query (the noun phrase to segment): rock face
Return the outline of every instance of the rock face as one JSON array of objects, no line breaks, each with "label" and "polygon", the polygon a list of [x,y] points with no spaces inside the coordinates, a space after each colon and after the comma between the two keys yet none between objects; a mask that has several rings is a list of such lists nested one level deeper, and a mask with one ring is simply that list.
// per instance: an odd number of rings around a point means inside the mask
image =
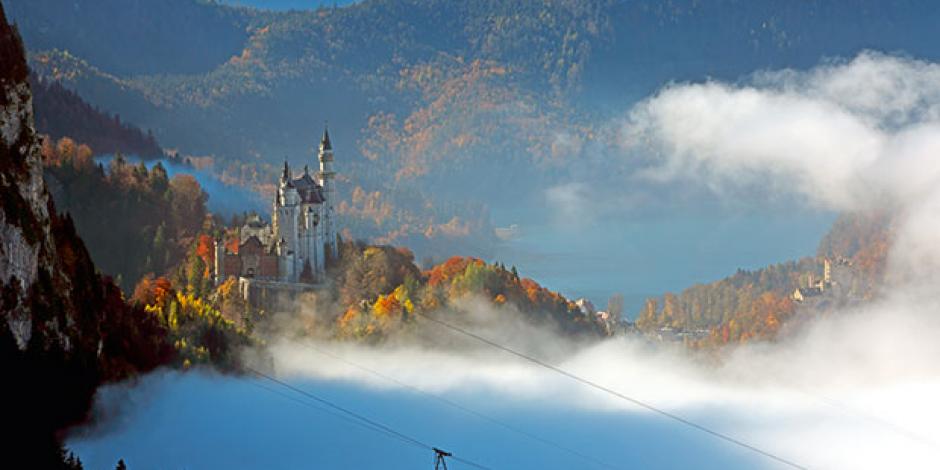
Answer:
[{"label": "rock face", "polygon": [[[0,209],[0,260],[0,283],[16,297],[16,304],[22,307],[26,289],[37,281],[41,254],[47,264],[55,256],[49,229],[49,199],[43,183],[40,157],[33,128],[32,103],[29,87],[26,81],[27,69],[22,52],[22,44],[15,29],[7,25],[4,17],[0,29],[0,199],[3,203]],[[11,310],[7,321],[19,347],[24,349],[32,334],[32,321],[25,307]]]},{"label": "rock face", "polygon": [[0,441],[0,461],[5,468],[64,468],[59,448],[62,429],[86,418],[96,386],[106,381],[122,379],[138,371],[149,370],[166,361],[173,352],[155,318],[125,304],[118,288],[109,280],[100,278],[68,215],[58,216],[43,180],[39,143],[33,124],[32,102],[22,42],[15,28],[8,24],[0,3],[0,371],[4,375],[0,393],[0,414],[6,429],[13,432]]}]

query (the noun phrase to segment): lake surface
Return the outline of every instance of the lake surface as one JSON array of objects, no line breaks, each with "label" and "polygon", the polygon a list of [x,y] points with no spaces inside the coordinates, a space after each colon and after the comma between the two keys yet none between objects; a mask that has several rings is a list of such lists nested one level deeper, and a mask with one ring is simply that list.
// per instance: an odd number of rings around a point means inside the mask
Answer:
[{"label": "lake surface", "polygon": [[[661,295],[667,291],[677,292],[696,283],[712,282],[733,274],[738,269],[754,269],[815,254],[819,241],[831,225],[835,215],[808,211],[752,214],[712,211],[673,217],[645,217],[630,221],[614,221],[582,228],[564,227],[542,221],[518,223],[518,237],[501,243],[492,259],[508,266],[515,265],[522,276],[529,277],[571,299],[589,298],[598,309],[605,309],[609,296],[618,292],[625,296],[625,315],[632,317],[641,309],[646,298]],[[497,214],[501,226],[516,223],[514,216]]]},{"label": "lake surface", "polygon": [[[202,188],[209,196],[207,203],[207,209],[213,213],[226,217],[251,211],[266,214],[270,211],[270,203],[265,201],[260,194],[242,186],[226,183],[210,170],[201,170],[189,166],[177,164],[167,159],[143,160],[135,155],[123,156],[129,165],[137,165],[143,162],[148,169],[152,169],[158,162],[162,165],[170,178],[180,174],[191,175],[197,180]],[[103,155],[95,158],[95,162],[103,165],[107,170],[113,157],[112,155]]]}]

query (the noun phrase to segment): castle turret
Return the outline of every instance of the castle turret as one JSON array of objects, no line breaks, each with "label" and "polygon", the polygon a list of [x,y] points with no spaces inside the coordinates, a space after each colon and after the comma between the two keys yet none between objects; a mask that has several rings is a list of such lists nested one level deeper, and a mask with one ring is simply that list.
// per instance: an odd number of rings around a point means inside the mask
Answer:
[{"label": "castle turret", "polygon": [[290,180],[290,172],[288,163],[286,159],[285,159],[282,173],[281,177],[280,182],[282,186],[289,182]]},{"label": "castle turret", "polygon": [[224,265],[225,249],[224,238],[221,235],[214,240],[214,281],[216,286],[220,285],[225,279]]},{"label": "castle turret", "polygon": [[320,165],[320,170],[318,175],[320,184],[323,188],[324,210],[322,223],[323,225],[324,243],[327,256],[334,259],[338,257],[338,250],[336,232],[336,226],[334,214],[334,205],[336,200],[335,183],[335,173],[333,167],[333,151],[327,127],[326,126],[320,143],[318,157]]}]

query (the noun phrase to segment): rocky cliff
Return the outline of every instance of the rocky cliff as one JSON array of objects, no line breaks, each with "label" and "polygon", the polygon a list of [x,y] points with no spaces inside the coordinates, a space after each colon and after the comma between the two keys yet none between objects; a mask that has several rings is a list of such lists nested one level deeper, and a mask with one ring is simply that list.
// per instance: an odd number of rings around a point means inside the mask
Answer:
[{"label": "rocky cliff", "polygon": [[68,426],[86,419],[95,389],[105,381],[121,379],[165,362],[172,352],[158,323],[142,311],[126,305],[119,290],[110,280],[100,277],[68,215],[58,215],[43,181],[39,144],[33,124],[32,100],[22,42],[16,28],[8,24],[0,3],[0,370],[3,374],[3,385],[0,389],[0,413],[6,437],[0,441],[0,466],[7,468],[64,468],[60,450],[62,433]]}]

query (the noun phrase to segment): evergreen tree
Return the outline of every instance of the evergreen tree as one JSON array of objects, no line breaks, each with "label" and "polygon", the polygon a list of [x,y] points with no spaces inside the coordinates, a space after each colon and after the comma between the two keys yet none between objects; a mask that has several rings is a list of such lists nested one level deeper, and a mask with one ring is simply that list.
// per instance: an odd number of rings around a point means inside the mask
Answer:
[{"label": "evergreen tree", "polygon": [[157,227],[153,241],[153,248],[154,258],[156,261],[153,270],[158,272],[166,268],[163,264],[167,256],[166,251],[166,225],[164,221]]}]

